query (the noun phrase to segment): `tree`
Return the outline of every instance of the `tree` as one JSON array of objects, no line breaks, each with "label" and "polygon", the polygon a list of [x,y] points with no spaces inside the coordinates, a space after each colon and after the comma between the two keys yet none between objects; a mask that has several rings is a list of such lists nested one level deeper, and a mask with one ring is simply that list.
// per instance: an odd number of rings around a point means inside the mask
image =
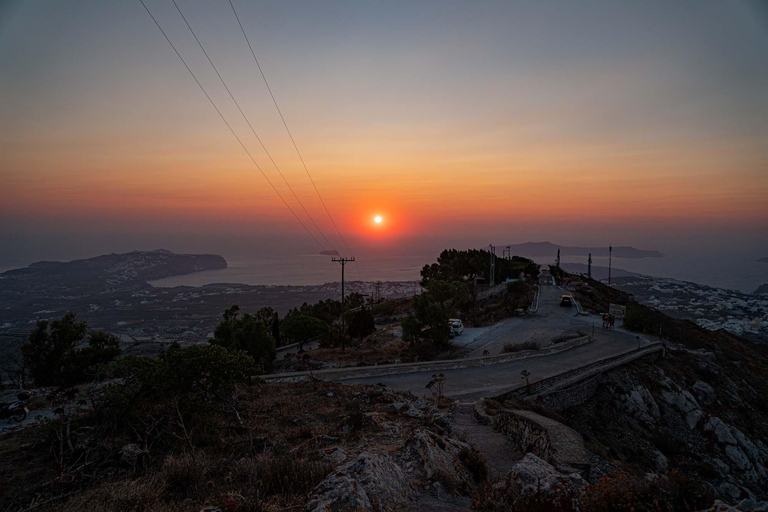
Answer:
[{"label": "tree", "polygon": [[214,338],[208,341],[213,345],[221,346],[232,352],[243,351],[250,356],[267,371],[271,370],[271,366],[276,356],[276,344],[274,338],[268,333],[267,328],[256,316],[245,314],[238,318],[239,312],[239,307],[235,305],[225,310],[222,321],[217,326],[214,331]]},{"label": "tree", "polygon": [[428,282],[426,291],[413,299],[413,314],[408,316],[402,323],[404,340],[414,344],[418,341],[423,340],[429,341],[438,346],[446,345],[449,341],[451,331],[449,323],[449,319],[457,306],[465,301],[469,294],[466,284],[459,282],[448,282],[435,279]]},{"label": "tree", "polygon": [[68,313],[60,320],[53,321],[50,325],[47,321],[38,321],[36,326],[30,333],[28,342],[22,346],[22,352],[25,362],[36,385],[42,386],[59,384],[62,380],[62,367],[66,354],[84,339],[87,329],[86,322],[76,322],[76,314]]},{"label": "tree", "polygon": [[294,314],[284,319],[281,327],[282,335],[285,339],[295,343],[299,343],[299,351],[303,351],[303,344],[309,341],[323,337],[326,333],[328,329],[327,323],[317,318],[311,316],[300,314]]},{"label": "tree", "polygon": [[375,332],[375,321],[370,309],[364,308],[356,311],[351,311],[346,315],[347,331],[350,337],[361,339]]},{"label": "tree", "polygon": [[121,354],[118,337],[102,331],[88,333],[88,346],[79,350],[71,350],[64,356],[62,364],[62,379],[65,384],[75,384],[87,381],[96,375],[102,366],[110,362]]}]

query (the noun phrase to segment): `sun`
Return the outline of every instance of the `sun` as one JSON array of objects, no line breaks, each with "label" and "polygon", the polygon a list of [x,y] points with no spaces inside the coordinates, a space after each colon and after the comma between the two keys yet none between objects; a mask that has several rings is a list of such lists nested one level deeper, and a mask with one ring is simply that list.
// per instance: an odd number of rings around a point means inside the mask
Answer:
[{"label": "sun", "polygon": [[382,217],[377,215],[377,216],[374,217],[374,222],[378,224],[381,224],[383,220]]}]

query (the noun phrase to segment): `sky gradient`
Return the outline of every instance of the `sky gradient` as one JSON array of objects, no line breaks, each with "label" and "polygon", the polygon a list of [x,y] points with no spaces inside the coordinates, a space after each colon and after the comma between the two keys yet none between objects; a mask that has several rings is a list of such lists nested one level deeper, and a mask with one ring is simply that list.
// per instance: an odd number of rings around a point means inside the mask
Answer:
[{"label": "sky gradient", "polygon": [[[559,243],[600,243],[608,233],[614,242],[652,241],[654,234],[673,240],[681,236],[754,238],[765,245],[768,234],[768,8],[761,2],[731,1],[556,2],[328,1],[235,2],[241,19],[315,181],[342,233],[359,244],[383,244],[443,234],[516,242],[557,237]],[[247,157],[138,1],[69,1],[3,2],[0,14],[0,236],[15,240],[64,232],[112,234],[231,234],[272,237],[294,234],[309,251],[317,249]],[[292,187],[336,248],[342,249],[286,134],[226,1],[176,0]],[[170,0],[144,0],[274,184],[314,231],[234,107]],[[385,219],[379,227],[371,221],[377,213]]]}]

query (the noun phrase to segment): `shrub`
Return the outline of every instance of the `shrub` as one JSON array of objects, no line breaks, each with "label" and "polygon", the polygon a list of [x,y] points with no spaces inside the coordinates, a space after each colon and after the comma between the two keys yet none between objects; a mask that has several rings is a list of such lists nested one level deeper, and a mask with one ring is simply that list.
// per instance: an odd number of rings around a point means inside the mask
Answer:
[{"label": "shrub", "polygon": [[281,326],[281,332],[283,337],[290,343],[299,343],[301,351],[303,348],[303,343],[316,339],[324,337],[328,330],[328,325],[323,321],[317,318],[301,314],[297,314],[286,317]]},{"label": "shrub", "polygon": [[540,345],[536,342],[530,341],[532,342],[525,342],[516,344],[508,343],[503,346],[502,353],[512,353],[521,351],[532,350],[540,350]]},{"label": "shrub", "polygon": [[214,345],[183,348],[174,343],[155,360],[147,357],[128,356],[117,359],[111,366],[115,377],[121,377],[120,381],[108,386],[104,397],[95,407],[102,423],[111,425],[114,430],[133,432],[145,445],[157,444],[194,451],[195,445],[221,438],[216,435],[215,413],[230,403],[238,385],[250,382],[251,377],[261,372],[250,356],[243,352],[230,352],[222,347]]},{"label": "shrub", "polygon": [[75,349],[85,338],[87,330],[87,322],[76,322],[76,314],[68,313],[60,320],[53,321],[50,325],[47,321],[39,321],[36,326],[30,333],[28,342],[21,347],[24,361],[36,385],[48,385],[75,384],[87,381],[98,373],[98,368],[120,355],[119,340],[113,335],[100,331],[88,334],[88,346],[82,349]]},{"label": "shrub", "polygon": [[87,347],[79,350],[71,350],[64,357],[62,368],[62,381],[66,384],[75,384],[84,382],[102,373],[103,366],[122,354],[119,345],[119,339],[115,336],[102,331],[89,334]]},{"label": "shrub", "polygon": [[369,309],[364,308],[360,310],[349,312],[345,319],[347,323],[347,331],[350,337],[361,339],[371,334],[376,331],[374,318],[373,315]]},{"label": "shrub", "polygon": [[581,501],[582,509],[597,512],[629,511],[642,512],[662,512],[702,510],[710,506],[714,498],[701,481],[676,469],[668,472],[663,476],[652,479],[638,479],[622,471],[615,471],[604,476],[597,482],[586,487],[584,496]]},{"label": "shrub", "polygon": [[374,317],[389,317],[394,315],[395,309],[393,304],[389,301],[386,301],[379,303],[372,306],[371,311]]},{"label": "shrub", "polygon": [[269,371],[276,356],[276,343],[274,338],[269,334],[265,325],[257,316],[245,314],[238,319],[239,307],[235,305],[225,310],[222,320],[217,326],[214,332],[214,338],[208,341],[213,345],[221,346],[232,352],[244,351],[265,369]]}]

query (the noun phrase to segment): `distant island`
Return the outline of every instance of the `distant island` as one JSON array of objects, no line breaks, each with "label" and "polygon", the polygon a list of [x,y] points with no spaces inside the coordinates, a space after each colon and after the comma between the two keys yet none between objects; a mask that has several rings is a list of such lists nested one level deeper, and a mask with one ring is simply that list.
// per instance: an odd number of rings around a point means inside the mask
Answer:
[{"label": "distant island", "polygon": [[766,283],[761,285],[755,290],[754,294],[768,294],[768,283]]},{"label": "distant island", "polygon": [[[526,257],[556,257],[558,248],[561,252],[561,256],[586,256],[591,253],[594,257],[604,256],[608,256],[609,251],[609,247],[592,247],[560,246],[546,241],[544,242],[528,242],[521,244],[511,245],[512,253]],[[650,258],[660,258],[664,256],[660,251],[639,249],[629,246],[613,246],[612,257],[621,258],[633,259]]]},{"label": "distant island", "polygon": [[319,254],[324,255],[339,256],[339,252],[335,250],[324,250],[319,252]]},{"label": "distant island", "polygon": [[757,262],[766,263],[768,263],[768,257],[764,257],[757,260]]}]

